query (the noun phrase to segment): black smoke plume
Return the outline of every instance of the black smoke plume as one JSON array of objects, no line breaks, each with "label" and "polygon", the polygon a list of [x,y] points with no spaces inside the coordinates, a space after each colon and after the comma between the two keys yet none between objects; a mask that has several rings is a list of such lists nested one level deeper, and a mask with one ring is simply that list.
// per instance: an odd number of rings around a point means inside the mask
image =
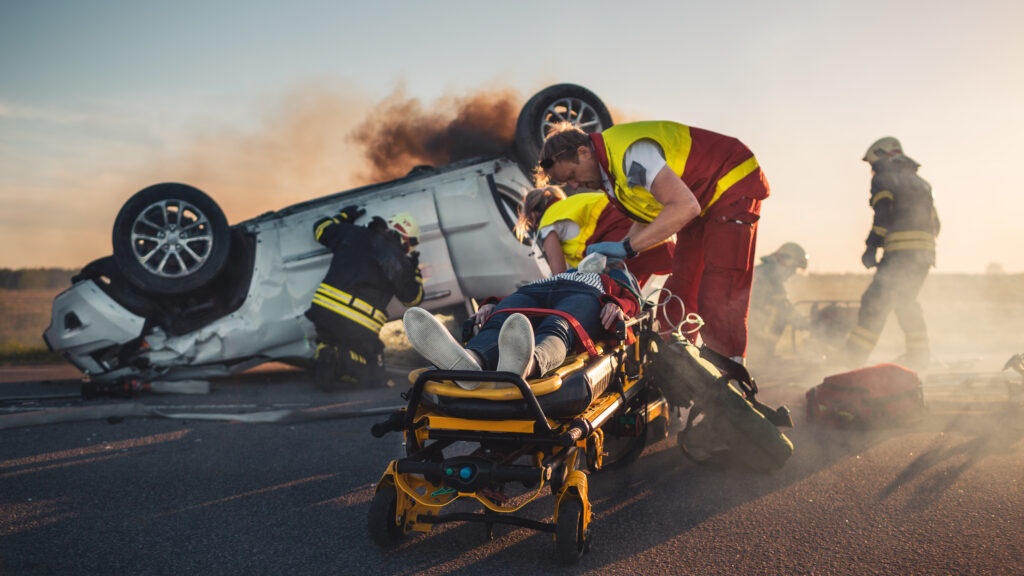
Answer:
[{"label": "black smoke plume", "polygon": [[498,89],[474,93],[463,97],[445,98],[426,109],[416,98],[405,98],[400,93],[390,97],[370,112],[368,117],[353,131],[352,138],[364,151],[369,164],[366,173],[360,175],[359,179],[368,183],[401,177],[418,165],[441,165],[467,158],[511,153],[514,145],[515,126],[520,100],[518,94],[508,89]]}]

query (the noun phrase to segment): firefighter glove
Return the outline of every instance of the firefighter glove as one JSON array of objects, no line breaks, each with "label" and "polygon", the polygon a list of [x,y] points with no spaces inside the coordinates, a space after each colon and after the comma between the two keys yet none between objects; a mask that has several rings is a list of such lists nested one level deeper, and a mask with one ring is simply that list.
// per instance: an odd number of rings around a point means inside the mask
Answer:
[{"label": "firefighter glove", "polygon": [[366,210],[356,205],[351,205],[339,211],[338,218],[341,222],[353,223],[366,213]]},{"label": "firefighter glove", "polygon": [[419,259],[420,255],[419,251],[414,251],[408,255],[410,261],[414,268],[419,268]]},{"label": "firefighter glove", "polygon": [[627,258],[628,252],[623,242],[601,242],[590,245],[587,249],[585,254],[589,255],[595,253],[605,254],[609,261],[621,261]]},{"label": "firefighter glove", "polygon": [[869,269],[877,266],[877,256],[876,258],[877,248],[875,247],[868,247],[863,254],[861,258],[862,263],[864,267]]}]

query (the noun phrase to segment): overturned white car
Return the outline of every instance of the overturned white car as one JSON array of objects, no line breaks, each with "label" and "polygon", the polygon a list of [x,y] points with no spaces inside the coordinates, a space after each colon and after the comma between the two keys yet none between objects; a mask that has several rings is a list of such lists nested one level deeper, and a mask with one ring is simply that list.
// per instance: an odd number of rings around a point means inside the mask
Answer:
[{"label": "overturned white car", "polygon": [[[423,306],[432,310],[465,311],[471,299],[513,292],[518,285],[542,277],[548,269],[538,250],[516,239],[513,229],[523,194],[533,185],[524,168],[535,164],[540,144],[552,124],[568,120],[589,131],[600,131],[612,124],[604,104],[588,90],[568,83],[547,88],[526,102],[516,126],[516,157],[477,158],[439,167],[419,167],[403,178],[314,199],[229,226],[220,208],[208,195],[186,184],[166,183],[150,186],[131,197],[118,213],[113,230],[113,255],[91,262],[54,301],[51,323],[43,335],[46,342],[96,382],[128,377],[147,380],[207,377],[232,374],[270,360],[301,362],[313,357],[316,331],[304,314],[329,265],[331,254],[313,239],[312,224],[319,218],[356,204],[372,216],[411,211],[421,227],[420,250],[425,292]],[[388,311],[393,319],[403,310],[395,301]]]}]

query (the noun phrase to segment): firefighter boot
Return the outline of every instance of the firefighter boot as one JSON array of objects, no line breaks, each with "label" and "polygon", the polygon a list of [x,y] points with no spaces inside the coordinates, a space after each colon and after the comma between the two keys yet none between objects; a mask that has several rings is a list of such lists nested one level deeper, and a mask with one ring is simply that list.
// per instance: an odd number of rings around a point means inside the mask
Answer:
[{"label": "firefighter boot", "polygon": [[317,348],[313,365],[313,375],[314,383],[319,390],[326,392],[332,392],[338,390],[339,386],[338,378],[339,374],[339,352],[336,346],[320,343]]}]

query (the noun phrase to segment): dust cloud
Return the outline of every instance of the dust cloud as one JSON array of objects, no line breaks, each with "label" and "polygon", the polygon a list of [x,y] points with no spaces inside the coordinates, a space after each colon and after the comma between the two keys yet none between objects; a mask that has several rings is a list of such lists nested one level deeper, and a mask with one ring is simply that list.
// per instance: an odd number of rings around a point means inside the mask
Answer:
[{"label": "dust cloud", "polygon": [[510,89],[485,90],[462,96],[447,96],[429,104],[406,96],[400,88],[379,103],[344,95],[326,88],[306,87],[284,97],[261,119],[253,119],[257,129],[246,132],[204,132],[178,151],[144,169],[150,183],[167,180],[187,182],[208,192],[221,206],[231,223],[298,202],[354,187],[402,177],[417,165],[441,165],[470,157],[500,154],[512,150],[520,97]]},{"label": "dust cloud", "polygon": [[[1002,370],[1008,358],[1024,349],[1024,274],[952,274],[932,271],[924,283],[918,298],[924,314],[930,341],[931,359],[924,383],[948,383],[951,374],[959,374],[968,379],[982,373],[995,380],[1000,391],[1004,380],[1014,378],[1014,373]],[[821,310],[832,304],[839,320],[833,333],[824,333],[820,324],[812,323],[812,331],[786,329],[775,348],[775,358],[751,363],[761,381],[786,380],[809,388],[817,384],[826,372],[828,357],[836,355],[844,343],[846,334],[855,324],[861,296],[872,279],[872,274],[811,274],[794,275],[787,284],[788,294],[797,314],[808,318],[812,317],[812,306]],[[905,336],[894,313],[890,313],[877,345],[868,360],[867,365],[894,361],[906,351]],[[837,373],[842,369],[831,369],[826,373]]]},{"label": "dust cloud", "polygon": [[348,95],[325,87],[307,86],[288,93],[271,106],[263,116],[252,120],[253,129],[245,131],[213,130],[201,132],[175,150],[163,155],[141,170],[147,182],[180,181],[199,187],[216,200],[232,223],[295,203],[342,190],[361,184],[354,176],[364,164],[361,150],[347,138],[371,107],[365,99]]}]

